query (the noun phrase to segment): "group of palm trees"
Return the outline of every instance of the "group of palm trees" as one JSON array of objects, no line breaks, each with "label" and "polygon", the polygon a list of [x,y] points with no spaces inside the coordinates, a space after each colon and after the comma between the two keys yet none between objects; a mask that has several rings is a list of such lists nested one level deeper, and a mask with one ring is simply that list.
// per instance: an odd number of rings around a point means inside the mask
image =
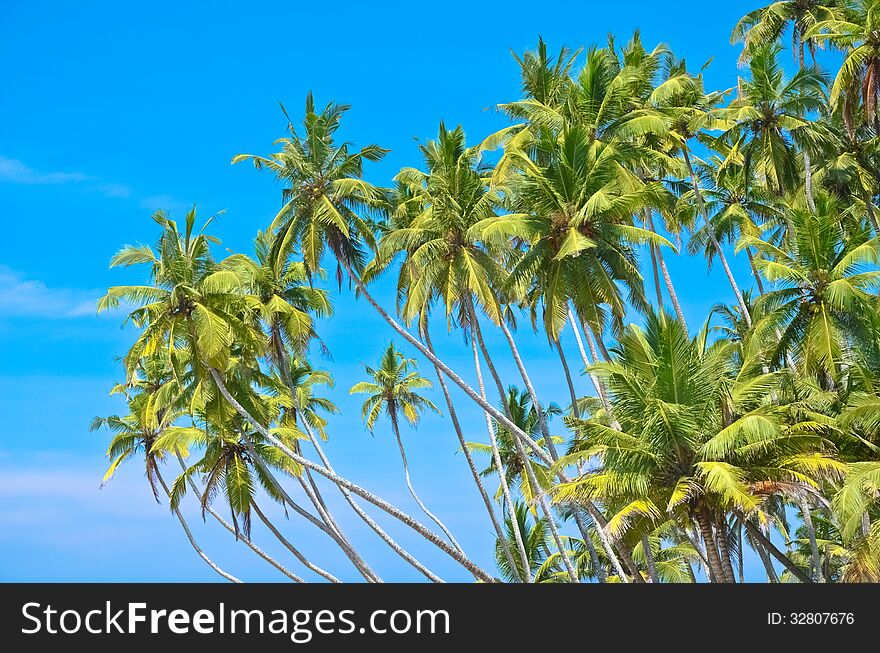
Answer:
[{"label": "group of palm trees", "polygon": [[[304,555],[262,508],[270,500],[322,532],[367,582],[382,582],[322,496],[330,489],[401,559],[435,583],[443,580],[381,527],[380,519],[402,522],[481,582],[744,582],[744,557],[760,559],[768,582],[880,582],[880,243],[875,203],[880,192],[880,0],[786,0],[749,13],[733,30],[733,42],[742,42],[742,73],[734,90],[707,92],[702,76],[662,45],[648,50],[637,33],[629,41],[551,55],[545,43],[519,57],[523,98],[497,106],[512,125],[470,146],[461,127],[440,126],[437,137],[421,145],[422,166],[400,170],[389,189],[365,181],[363,168],[388,152],[375,144],[358,149],[337,137],[347,106],[330,103],[321,110],[308,95],[301,126],[291,122],[276,154],[235,156],[273,175],[283,187],[282,208],[256,240],[255,254],[213,258],[214,237],[197,228],[194,208],[180,226],[161,211],[153,216],[162,231],[156,246],[127,246],[114,256],[112,266],[146,265],[150,283],[110,288],[98,310],[127,303],[138,337],[124,358],[126,414],[94,420],[112,431],[109,477],[123,460],[142,457],[156,499],[167,500],[199,555],[225,579],[239,581],[201,551],[179,507],[188,493],[242,544],[294,581],[339,579]],[[324,348],[315,326],[334,312],[323,282],[326,260],[382,316],[398,339],[350,392],[365,395],[362,414],[368,428],[390,429],[398,444],[406,484],[423,516],[411,515],[335,471],[321,443],[333,435],[334,403],[320,394],[334,385],[329,373],[312,367],[309,355]],[[404,435],[425,410],[441,412],[422,392],[433,385],[399,346],[418,353],[436,374],[450,435],[463,454],[495,537],[495,569],[475,564],[444,522],[419,498],[407,464]],[[722,265],[733,301],[718,304],[702,324],[688,323],[667,260],[685,250]],[[473,354],[473,370],[454,370],[436,354],[429,331],[440,326],[461,331]],[[531,328],[545,337],[560,359],[557,369],[530,369],[516,345],[516,331]],[[486,331],[498,329],[521,378],[506,387],[487,346]],[[292,556],[290,562],[270,556],[253,541],[253,515]],[[472,401],[485,416],[485,440],[472,443],[473,424],[462,424],[455,402]],[[384,308],[369,290],[375,278],[395,276],[398,305]],[[539,397],[535,379],[564,374],[568,397]],[[740,287],[730,259],[747,258],[755,285]],[[817,64],[822,49],[843,62],[835,75]],[[578,345],[571,360],[560,342],[564,334]],[[792,36],[791,66],[780,41]]]}]

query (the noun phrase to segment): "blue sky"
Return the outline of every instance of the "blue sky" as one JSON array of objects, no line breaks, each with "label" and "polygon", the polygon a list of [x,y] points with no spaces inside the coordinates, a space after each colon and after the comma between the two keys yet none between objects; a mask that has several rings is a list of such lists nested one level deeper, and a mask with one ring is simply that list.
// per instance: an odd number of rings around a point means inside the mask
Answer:
[{"label": "blue sky", "polygon": [[[233,251],[248,251],[254,233],[267,225],[279,205],[279,191],[270,178],[228,161],[239,152],[268,153],[285,126],[278,101],[297,117],[308,89],[321,105],[331,99],[354,105],[344,121],[344,137],[362,145],[373,141],[393,150],[384,161],[369,168],[369,180],[383,184],[402,166],[419,164],[417,142],[433,136],[440,120],[463,125],[473,142],[507,123],[489,107],[518,97],[518,73],[509,51],[533,48],[540,33],[553,49],[603,42],[610,32],[622,43],[639,27],[647,46],[663,41],[696,67],[715,57],[706,74],[708,87],[727,88],[735,85],[737,49],[729,45],[730,28],[758,2],[721,3],[706,13],[704,3],[685,0],[676,3],[630,2],[556,2],[550,11],[533,2],[420,4],[316,3],[150,3],[148,10],[132,3],[8,3],[0,29],[0,59],[6,62],[0,93],[0,209],[6,230],[0,242],[0,563],[0,580],[215,580],[214,574],[195,557],[166,506],[157,506],[136,462],[101,490],[106,434],[88,434],[89,419],[121,408],[106,392],[120,376],[116,357],[124,353],[133,335],[119,328],[120,315],[95,316],[92,304],[107,286],[140,280],[138,272],[107,269],[110,256],[126,242],[153,242],[157,234],[150,212],[163,207],[177,217],[195,202],[202,217],[226,209],[212,231]],[[334,291],[337,316],[320,330],[335,359],[324,364],[338,380],[334,397],[343,413],[332,420],[328,450],[339,471],[413,512],[392,438],[384,425],[372,436],[361,426],[358,399],[346,396],[365,362],[373,362],[393,334],[364,302]],[[417,432],[406,433],[415,483],[429,506],[446,520],[475,559],[490,566],[489,527],[447,419],[427,417]],[[714,302],[732,299],[720,269],[707,273],[703,262],[671,257],[669,263],[690,321],[701,322]],[[283,579],[216,528],[204,526],[190,507],[191,521],[206,550],[230,571],[250,581]],[[556,356],[543,341],[524,331],[517,336],[542,396],[564,401],[567,395]],[[343,510],[335,493],[325,490],[368,560],[388,580],[419,579]],[[354,580],[342,559],[301,522],[291,520],[282,526],[314,558]],[[387,527],[447,580],[468,580],[468,575],[391,522]],[[472,377],[469,353],[458,333],[445,338],[438,323],[434,337],[448,363]],[[462,419],[472,439],[485,439],[482,417],[461,398]],[[394,295],[387,280],[378,284],[377,294],[390,308]],[[517,379],[513,365],[500,360],[503,379]],[[736,275],[748,286],[747,267],[737,256]],[[489,345],[501,360],[505,343],[494,336]],[[281,556],[263,532],[255,528],[256,538]],[[565,343],[571,362],[577,357],[573,341]]]}]

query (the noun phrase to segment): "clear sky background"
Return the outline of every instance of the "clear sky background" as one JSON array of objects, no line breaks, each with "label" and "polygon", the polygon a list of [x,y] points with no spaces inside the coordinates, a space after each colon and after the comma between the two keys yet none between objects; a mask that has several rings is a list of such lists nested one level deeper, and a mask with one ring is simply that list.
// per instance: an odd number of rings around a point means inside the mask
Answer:
[{"label": "clear sky background", "polygon": [[[247,252],[256,230],[266,227],[279,206],[279,190],[270,177],[228,161],[239,152],[269,153],[286,126],[278,102],[300,117],[306,92],[312,89],[320,106],[332,99],[353,105],[343,124],[342,137],[363,145],[374,141],[393,150],[383,162],[369,166],[368,179],[385,185],[401,166],[419,165],[418,142],[434,136],[439,122],[464,125],[472,143],[508,123],[490,107],[519,97],[518,69],[509,52],[533,48],[540,33],[554,50],[602,42],[612,32],[621,44],[639,27],[647,47],[663,41],[695,68],[714,57],[706,73],[708,88],[730,88],[736,83],[738,49],[728,44],[731,27],[759,2],[720,3],[709,12],[697,0],[594,2],[448,2],[435,6],[428,3],[301,3],[153,2],[148,4],[32,2],[5,3],[0,22],[0,216],[4,226],[0,249],[0,580],[53,581],[215,580],[219,578],[194,555],[167,506],[155,504],[139,463],[134,460],[101,490],[107,433],[88,433],[89,419],[123,408],[107,391],[122,375],[117,361],[133,338],[119,327],[121,314],[95,316],[94,302],[108,286],[143,280],[142,273],[107,269],[110,256],[125,243],[152,243],[159,233],[149,214],[162,207],[178,218],[195,202],[202,217],[227,209],[212,230],[230,250]],[[369,307],[345,288],[333,294],[337,317],[319,326],[334,358],[322,363],[338,380],[333,396],[343,413],[331,419],[329,453],[337,470],[418,516],[407,491],[393,438],[383,422],[372,437],[361,425],[358,399],[346,393],[394,334]],[[491,529],[447,418],[427,417],[416,432],[404,432],[416,486],[429,506],[446,521],[475,560],[491,567]],[[720,268],[707,273],[703,260],[668,257],[689,321],[701,324],[713,303],[733,300]],[[284,580],[279,574],[190,507],[186,511],[205,550],[230,572],[248,580]],[[417,580],[421,577],[369,534],[329,486],[324,493],[367,559],[386,580]],[[543,399],[565,403],[568,396],[556,354],[524,328],[517,337]],[[317,561],[352,581],[358,577],[325,538],[299,520],[286,521],[276,509],[283,531]],[[401,542],[447,580],[469,580],[467,573],[407,531],[383,520]],[[445,338],[438,323],[433,330],[444,359],[472,380],[470,353],[459,333]],[[469,439],[485,440],[485,423],[462,394],[458,402]],[[489,341],[505,380],[518,379],[501,337]],[[385,279],[375,291],[387,307],[393,307],[392,285]],[[255,540],[289,560],[255,524]],[[736,256],[737,279],[749,287],[748,266]],[[577,351],[566,333],[568,359],[576,366]],[[439,406],[444,402],[438,388],[430,396]],[[748,569],[759,579],[758,565],[750,559]]]}]

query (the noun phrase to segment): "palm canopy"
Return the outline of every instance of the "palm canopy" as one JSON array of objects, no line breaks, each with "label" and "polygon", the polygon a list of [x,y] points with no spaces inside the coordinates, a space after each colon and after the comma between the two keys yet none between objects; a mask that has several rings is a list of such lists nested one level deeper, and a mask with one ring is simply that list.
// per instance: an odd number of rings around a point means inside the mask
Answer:
[{"label": "palm canopy", "polygon": [[510,153],[520,174],[508,180],[507,189],[517,211],[529,215],[522,223],[521,237],[528,243],[526,251],[513,265],[508,284],[515,296],[525,297],[536,286],[544,305],[544,323],[548,334],[556,340],[567,318],[568,302],[572,301],[587,323],[599,330],[605,327],[610,315],[613,326],[620,326],[627,307],[620,287],[625,289],[629,303],[642,311],[646,306],[643,284],[638,268],[638,255],[634,244],[643,241],[670,244],[664,238],[633,225],[633,215],[651,200],[653,190],[624,172],[613,147],[591,139],[584,129],[575,126],[556,137],[541,137],[536,144],[534,161],[525,151]]},{"label": "palm canopy", "polygon": [[375,227],[367,218],[371,214],[383,211],[386,206],[385,191],[363,180],[364,161],[380,161],[388,150],[372,144],[356,150],[350,142],[338,143],[335,139],[342,117],[350,106],[330,103],[320,112],[316,111],[313,97],[310,92],[306,99],[301,134],[288,118],[288,135],[275,141],[282,146],[280,151],[268,157],[251,154],[240,154],[233,158],[233,164],[250,159],[257,169],[268,169],[284,186],[282,193],[283,205],[270,226],[281,235],[277,245],[284,251],[293,242],[301,252],[306,271],[310,274],[319,269],[325,251],[328,247],[336,259],[360,271],[365,263],[364,243],[373,248]]},{"label": "palm canopy", "polygon": [[365,273],[366,280],[388,266],[398,252],[405,252],[406,257],[398,278],[398,296],[402,300],[401,315],[408,323],[424,312],[436,297],[442,302],[447,316],[459,308],[462,323],[470,322],[469,305],[474,301],[496,325],[501,320],[501,307],[497,293],[504,274],[499,258],[507,247],[511,232],[517,232],[519,216],[509,214],[499,217],[496,211],[502,199],[498,190],[490,188],[490,169],[482,163],[477,148],[466,147],[464,130],[459,126],[449,131],[441,122],[437,138],[421,145],[426,171],[406,167],[394,178],[398,184],[397,203],[391,223],[381,241],[377,256]]},{"label": "palm canopy", "polygon": [[798,57],[802,67],[804,62],[804,45],[808,45],[814,60],[816,49],[820,44],[815,38],[808,35],[813,27],[822,21],[833,20],[841,14],[839,7],[845,3],[836,0],[782,0],[749,12],[734,27],[731,38],[732,43],[743,42],[742,58],[746,59],[766,44],[779,42],[786,30],[790,28],[791,34],[793,56]]},{"label": "palm canopy", "polygon": [[417,391],[432,388],[432,383],[418,374],[416,361],[403,355],[392,342],[384,351],[376,368],[365,366],[365,370],[371,380],[355,384],[350,390],[350,394],[368,394],[362,406],[362,415],[368,428],[372,430],[383,411],[396,424],[401,413],[412,427],[418,424],[422,412],[430,410],[439,414],[439,410],[431,401],[420,395]]},{"label": "palm canopy", "polygon": [[861,226],[844,231],[834,202],[827,199],[819,203],[817,214],[795,209],[788,210],[788,220],[792,227],[789,247],[785,249],[755,238],[744,238],[743,245],[753,245],[760,255],[756,263],[766,278],[779,286],[756,301],[766,314],[761,328],[782,329],[776,353],[790,349],[795,352],[810,374],[818,375],[827,383],[839,377],[845,355],[871,327],[868,321],[875,310],[876,295],[880,274],[875,267],[880,261],[880,241]]},{"label": "palm canopy", "polygon": [[787,424],[787,409],[769,401],[780,381],[779,373],[764,373],[754,364],[736,369],[731,362],[734,346],[724,340],[709,346],[705,329],[697,336],[689,340],[680,324],[663,313],[647,315],[645,329],[632,325],[626,328],[613,352],[612,362],[594,365],[594,372],[606,380],[614,413],[622,429],[611,429],[598,418],[572,422],[578,434],[571,456],[565,461],[598,459],[598,468],[559,490],[559,498],[590,497],[618,506],[609,528],[623,533],[631,521],[642,518],[661,524],[668,515],[713,522],[717,515],[734,509],[743,513],[761,513],[761,499],[753,490],[761,481],[772,480],[817,485],[817,477],[840,469],[831,456],[833,446],[808,425]]},{"label": "palm canopy", "polygon": [[812,126],[806,115],[823,107],[825,98],[824,89],[825,77],[817,68],[802,68],[788,80],[778,61],[780,49],[778,45],[768,45],[756,50],[749,61],[749,78],[741,80],[739,97],[732,101],[724,116],[734,124],[722,136],[733,144],[729,157],[741,158],[747,179],[754,173],[765,179],[768,188],[782,194],[795,188],[799,180],[796,143],[809,139]]}]

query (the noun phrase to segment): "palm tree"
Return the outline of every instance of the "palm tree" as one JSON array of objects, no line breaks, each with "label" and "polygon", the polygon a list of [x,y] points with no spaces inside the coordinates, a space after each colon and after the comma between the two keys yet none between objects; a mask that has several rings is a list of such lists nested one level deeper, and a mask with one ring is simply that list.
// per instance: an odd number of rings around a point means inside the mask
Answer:
[{"label": "palm tree", "polygon": [[814,61],[818,43],[816,38],[806,36],[814,26],[823,21],[835,19],[839,14],[838,5],[843,4],[835,0],[782,0],[754,10],[745,15],[732,30],[731,43],[744,42],[743,58],[748,58],[756,51],[769,44],[778,42],[790,26],[792,42],[792,52],[799,62],[801,68],[805,68],[805,44],[809,47],[811,55]]},{"label": "palm tree", "polygon": [[419,424],[421,411],[430,410],[439,414],[437,407],[429,400],[418,394],[418,390],[432,388],[431,382],[418,374],[416,361],[403,355],[392,343],[384,350],[377,368],[365,366],[366,373],[372,380],[357,383],[350,390],[350,394],[368,394],[362,406],[362,416],[368,429],[372,432],[380,416],[384,412],[389,418],[398,446],[404,469],[407,486],[412,496],[421,509],[436,523],[447,536],[452,544],[461,552],[461,547],[444,523],[427,508],[416,492],[412,485],[408,463],[399,426],[400,414],[414,428]]},{"label": "palm tree", "polygon": [[702,534],[708,565],[717,582],[734,582],[729,547],[722,527],[727,512],[737,510],[749,513],[761,510],[761,502],[751,488],[753,483],[766,477],[810,482],[811,475],[824,473],[837,468],[825,452],[832,446],[811,430],[785,426],[784,411],[767,400],[779,378],[775,373],[765,374],[754,366],[732,373],[728,366],[731,345],[722,341],[707,347],[705,330],[693,339],[687,339],[679,322],[663,314],[648,314],[644,330],[631,324],[621,337],[612,362],[596,364],[596,372],[608,380],[612,403],[622,431],[611,429],[593,418],[576,424],[579,435],[573,452],[584,459],[599,455],[601,467],[558,489],[558,499],[581,496],[607,501],[618,507],[608,526],[612,531],[625,532],[636,519],[661,520],[666,513],[687,529],[694,523]]},{"label": "palm tree", "polygon": [[794,188],[799,180],[799,173],[794,142],[802,140],[812,124],[804,117],[810,112],[819,110],[824,104],[824,75],[816,68],[801,68],[790,80],[786,78],[778,60],[780,45],[767,45],[754,51],[749,62],[750,78],[740,80],[739,95],[726,110],[726,116],[733,124],[722,136],[733,144],[730,156],[742,157],[743,173],[748,184],[753,171],[763,179],[768,190],[773,190],[781,196]]},{"label": "palm tree", "polygon": [[754,246],[760,252],[756,264],[767,279],[778,284],[779,288],[769,292],[755,302],[765,314],[760,327],[778,329],[783,334],[774,352],[778,358],[785,351],[793,351],[807,372],[820,380],[826,390],[838,382],[850,348],[860,340],[871,327],[864,321],[873,311],[875,299],[872,291],[880,278],[877,270],[865,270],[864,265],[880,263],[880,241],[863,228],[851,230],[842,230],[835,204],[829,200],[818,203],[819,212],[815,214],[794,209],[787,211],[793,230],[790,236],[791,248],[786,250],[755,238],[745,238],[742,244]]}]

